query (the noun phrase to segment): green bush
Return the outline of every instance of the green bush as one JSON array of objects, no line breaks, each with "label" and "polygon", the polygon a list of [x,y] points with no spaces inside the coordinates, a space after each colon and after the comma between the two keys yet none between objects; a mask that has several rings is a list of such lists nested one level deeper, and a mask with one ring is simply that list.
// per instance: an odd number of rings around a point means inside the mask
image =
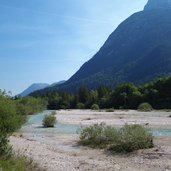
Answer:
[{"label": "green bush", "polygon": [[53,115],[46,115],[43,120],[43,126],[46,127],[54,127],[54,126],[56,123],[56,117]]},{"label": "green bush", "polygon": [[96,124],[85,128],[81,130],[80,137],[80,141],[78,142],[82,145],[93,147],[100,148],[104,148],[109,144],[110,144],[115,137],[117,129],[116,131],[116,129],[109,126],[105,126],[104,124]]},{"label": "green bush", "polygon": [[110,109],[106,109],[106,112],[114,112],[114,108],[108,108]]},{"label": "green bush", "polygon": [[76,107],[78,109],[85,109],[85,105],[82,103],[78,103]]},{"label": "green bush", "polygon": [[148,103],[144,102],[146,103],[141,103],[138,107],[138,111],[142,111],[146,112],[151,111],[153,110],[152,106]]},{"label": "green bush", "polygon": [[18,114],[17,113],[15,104],[13,100],[12,100],[8,97],[0,93],[0,157],[5,157],[5,158],[9,156],[11,151],[11,147],[8,144],[8,138],[11,134],[14,131],[20,127],[22,123],[22,117]]},{"label": "green bush", "polygon": [[126,125],[123,127],[119,129],[114,128],[110,126],[107,126],[103,124],[97,124],[85,128],[81,130],[79,144],[89,146],[95,148],[106,148],[116,152],[131,152],[135,150],[142,149],[150,148],[153,147],[153,138],[151,134],[145,129],[142,126],[138,125]]},{"label": "green bush", "polygon": [[40,98],[36,98],[27,96],[27,97],[20,98],[16,100],[16,105],[18,113],[22,114],[23,115],[31,115],[44,110],[46,109],[47,103],[46,101]]},{"label": "green bush", "polygon": [[91,106],[91,110],[99,110],[100,109],[98,105],[99,104],[94,104]]},{"label": "green bush", "polygon": [[11,156],[12,152],[12,148],[9,144],[8,136],[9,135],[5,134],[0,133],[0,158],[5,159],[9,158]]},{"label": "green bush", "polygon": [[141,149],[146,149],[151,148],[154,146],[153,143],[153,138],[151,134],[145,129],[140,125],[125,125],[124,127],[118,130],[118,136],[110,147],[109,149],[116,152],[130,152]]}]

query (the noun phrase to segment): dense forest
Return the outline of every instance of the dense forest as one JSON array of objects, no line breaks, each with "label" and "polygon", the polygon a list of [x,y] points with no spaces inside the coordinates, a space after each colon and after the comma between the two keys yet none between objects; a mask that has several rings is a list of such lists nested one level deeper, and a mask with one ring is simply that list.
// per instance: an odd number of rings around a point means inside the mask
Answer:
[{"label": "dense forest", "polygon": [[42,94],[37,93],[33,94],[34,97],[43,99],[43,100],[47,101],[47,107],[52,110],[59,109],[76,109],[74,108],[83,109],[87,109],[91,108],[95,103],[102,109],[108,108],[123,109],[136,109],[141,103],[146,102],[152,105],[153,109],[167,109],[171,108],[171,77],[167,77],[165,78],[161,78],[153,82],[148,83],[142,86],[136,86],[132,83],[123,84],[115,88],[108,87],[102,86],[95,90],[88,89],[86,86],[81,86],[77,93],[59,92],[55,91],[53,92],[45,92]]}]

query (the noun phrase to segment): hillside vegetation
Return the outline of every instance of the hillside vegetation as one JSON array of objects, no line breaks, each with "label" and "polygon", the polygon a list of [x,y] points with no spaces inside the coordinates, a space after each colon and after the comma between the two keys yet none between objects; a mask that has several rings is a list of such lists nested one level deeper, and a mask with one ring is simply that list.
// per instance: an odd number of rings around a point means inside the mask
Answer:
[{"label": "hillside vegetation", "polygon": [[171,108],[171,88],[170,90],[171,84],[171,77],[167,77],[165,78],[161,78],[153,82],[148,83],[142,86],[136,86],[132,83],[123,84],[113,89],[113,88],[102,86],[95,90],[89,89],[85,86],[81,86],[77,93],[57,92],[58,91],[50,92],[45,92],[42,94],[35,93],[34,97],[40,97],[48,102],[48,109],[73,109],[77,108],[82,109],[89,109],[95,104],[102,109],[108,108],[121,109],[137,109],[141,103],[148,103],[152,108],[157,109],[167,109]]},{"label": "hillside vegetation", "polygon": [[32,168],[32,165],[28,159],[27,161],[25,157],[20,157],[14,156],[16,155],[12,153],[12,148],[9,144],[9,136],[15,131],[21,127],[21,125],[25,122],[27,114],[32,114],[43,110],[46,108],[46,104],[43,100],[39,99],[36,99],[32,97],[29,97],[17,99],[12,99],[9,95],[4,92],[0,91],[0,170],[9,171],[25,171],[33,169],[37,170],[35,169],[37,168]]}]

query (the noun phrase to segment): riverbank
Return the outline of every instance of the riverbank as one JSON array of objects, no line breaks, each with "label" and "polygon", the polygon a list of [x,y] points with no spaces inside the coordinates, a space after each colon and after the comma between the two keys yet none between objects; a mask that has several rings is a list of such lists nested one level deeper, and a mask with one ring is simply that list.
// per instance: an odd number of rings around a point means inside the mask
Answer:
[{"label": "riverbank", "polygon": [[[37,163],[44,169],[48,171],[98,171],[149,171],[153,170],[158,171],[171,171],[171,137],[163,136],[162,137],[158,136],[154,138],[155,148],[147,150],[140,150],[136,152],[128,154],[112,154],[108,151],[93,149],[86,147],[78,146],[77,142],[79,138],[79,134],[67,134],[49,133],[49,132],[45,134],[33,132],[34,133],[24,133],[23,131],[22,136],[18,133],[10,138],[10,142],[13,146],[13,148],[16,152],[20,152],[21,154],[33,159]],[[87,125],[104,122],[111,125],[116,126],[120,126],[126,122],[129,121],[128,123],[140,123],[146,125],[148,122],[148,127],[151,127],[159,129],[166,129],[168,124],[171,122],[169,117],[170,113],[164,112],[153,112],[143,113],[135,111],[115,111],[114,113],[104,112],[105,111],[100,112],[87,110],[70,110],[68,111],[62,110],[57,112],[56,116],[59,123],[66,124],[83,125]]]},{"label": "riverbank", "polygon": [[58,122],[66,124],[83,125],[88,125],[105,122],[108,125],[112,125],[115,127],[120,127],[126,124],[139,124],[143,125],[152,129],[171,129],[171,116],[170,118],[171,112],[158,111],[146,112],[141,112],[134,110],[117,110],[113,112],[107,112],[103,110],[99,111],[85,110],[60,110],[56,112],[56,115]]}]

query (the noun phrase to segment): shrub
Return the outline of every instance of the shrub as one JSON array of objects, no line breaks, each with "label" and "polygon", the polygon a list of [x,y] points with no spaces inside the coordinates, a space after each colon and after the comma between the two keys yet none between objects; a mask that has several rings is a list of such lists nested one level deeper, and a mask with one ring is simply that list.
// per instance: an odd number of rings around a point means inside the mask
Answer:
[{"label": "shrub", "polygon": [[149,112],[147,111],[152,111],[153,110],[152,106],[148,103],[142,103],[138,106],[138,110],[140,111]]},{"label": "shrub", "polygon": [[116,129],[109,126],[105,126],[104,124],[96,124],[85,128],[81,130],[80,136],[80,140],[79,142],[80,144],[92,147],[100,148],[104,148],[109,144],[110,144],[112,139],[115,138],[116,133]]},{"label": "shrub", "polygon": [[85,105],[82,103],[78,103],[76,107],[78,109],[85,109]]},{"label": "shrub", "polygon": [[151,134],[145,129],[140,125],[125,125],[124,127],[118,130],[118,134],[119,134],[117,138],[110,147],[110,150],[117,152],[131,152],[140,149],[144,149],[151,148],[154,146],[153,143],[153,138]]},{"label": "shrub", "polygon": [[1,157],[5,158],[9,156],[11,151],[11,148],[8,143],[8,138],[11,134],[11,133],[17,129],[21,126],[21,116],[17,114],[16,107],[14,101],[13,101],[9,98],[5,96],[0,94],[0,157]]},{"label": "shrub", "polygon": [[112,151],[119,152],[131,152],[135,150],[142,149],[150,148],[153,147],[153,138],[152,136],[146,129],[139,125],[126,125],[123,127],[119,129],[114,128],[110,126],[107,126],[103,124],[98,125],[98,124],[87,127],[81,130],[79,144],[89,146],[95,148],[107,148]]},{"label": "shrub", "polygon": [[91,107],[92,110],[99,110],[99,106],[97,104],[93,104]]},{"label": "shrub", "polygon": [[38,112],[42,111],[46,109],[47,103],[46,101],[40,98],[36,98],[27,96],[27,97],[20,98],[16,100],[16,105],[18,113],[22,114],[23,115],[31,115]]},{"label": "shrub", "polygon": [[106,109],[106,112],[114,112],[114,108],[108,108],[110,109]]},{"label": "shrub", "polygon": [[53,115],[46,115],[43,120],[43,126],[46,127],[54,127],[54,126],[56,123],[56,117]]},{"label": "shrub", "polygon": [[0,158],[5,159],[9,158],[11,156],[12,152],[12,148],[9,144],[8,136],[9,135],[5,134],[0,133],[1,134],[0,137]]}]

